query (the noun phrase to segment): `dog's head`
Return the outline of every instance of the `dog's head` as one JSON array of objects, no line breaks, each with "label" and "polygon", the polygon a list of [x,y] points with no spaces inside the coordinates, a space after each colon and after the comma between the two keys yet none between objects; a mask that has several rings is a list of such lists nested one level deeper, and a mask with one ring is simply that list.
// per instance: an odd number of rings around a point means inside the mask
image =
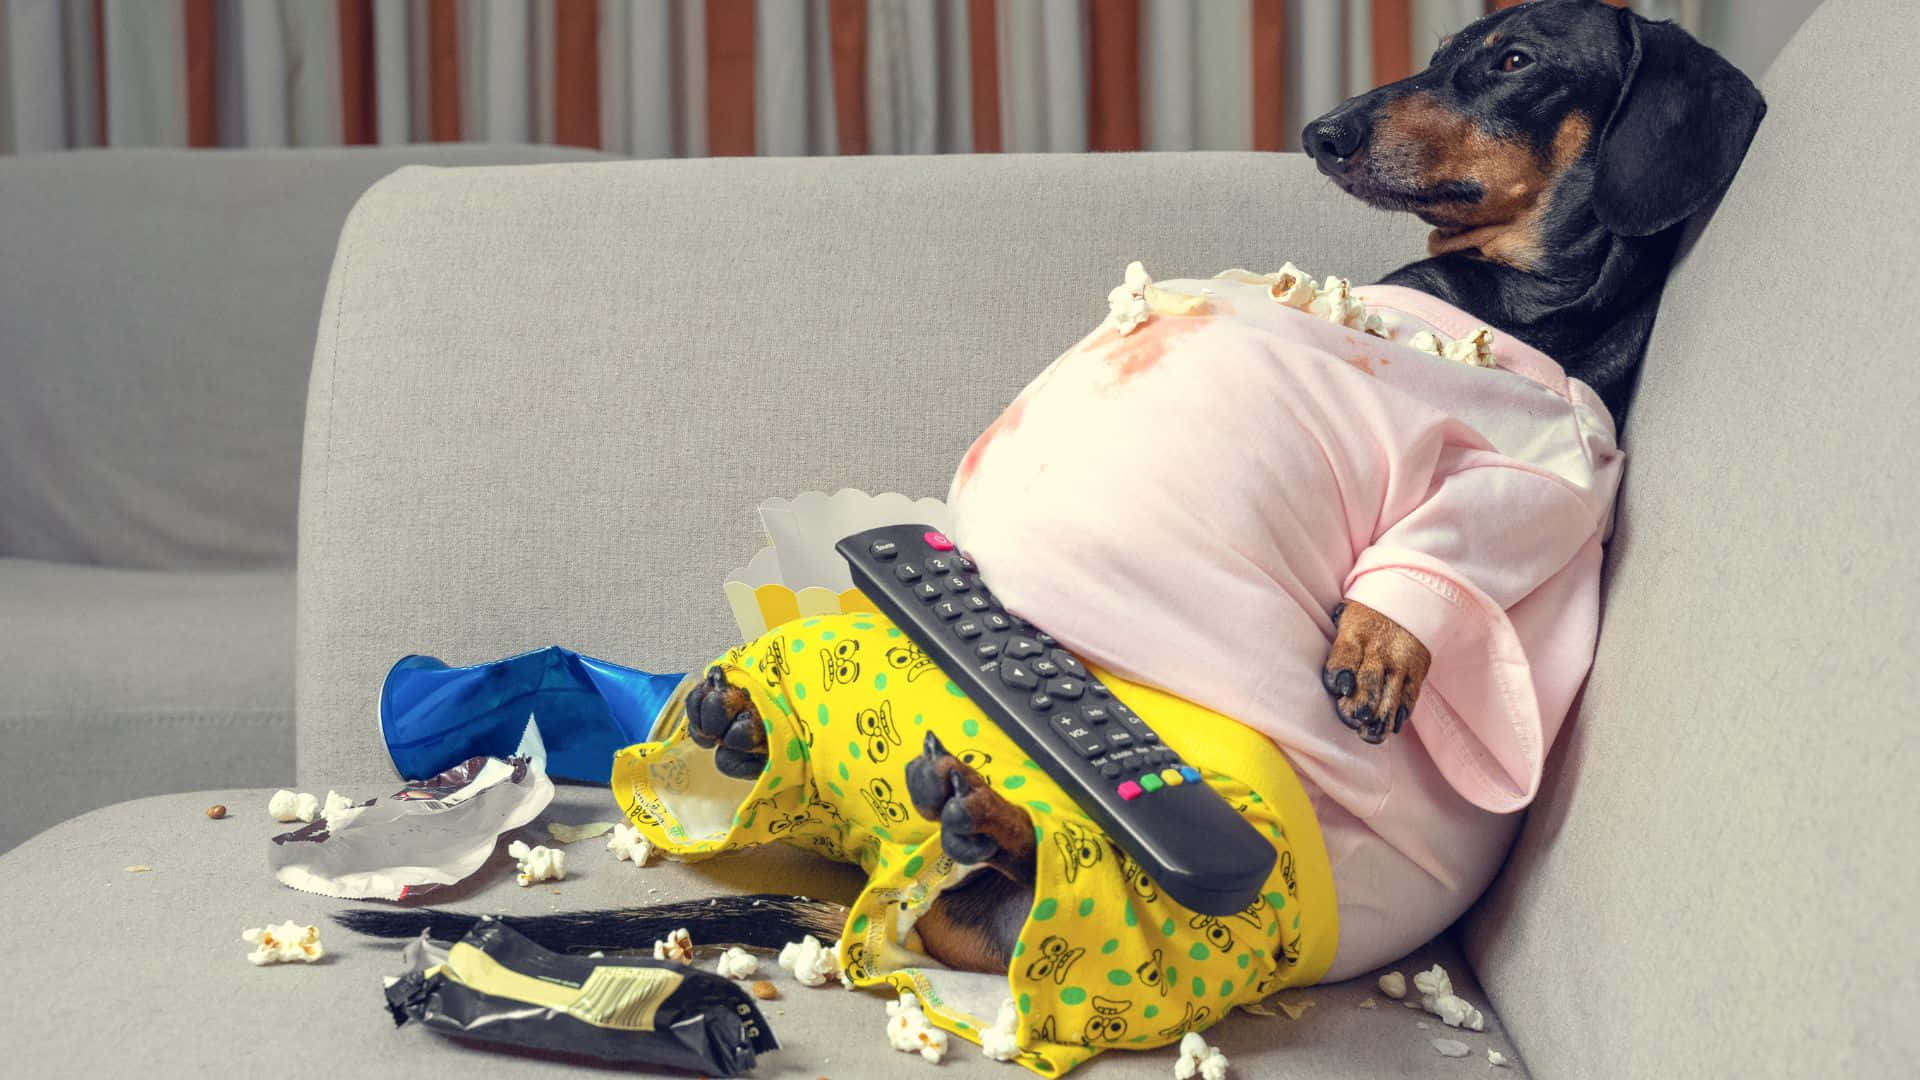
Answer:
[{"label": "dog's head", "polygon": [[1432,255],[1477,248],[1484,257],[1529,270],[1541,268],[1550,220],[1582,207],[1617,237],[1645,237],[1661,232],[1701,210],[1732,180],[1766,108],[1750,79],[1681,29],[1593,0],[1535,0],[1482,18],[1442,43],[1424,71],[1350,100],[1304,128],[1303,146],[1344,190],[1378,208],[1411,211],[1436,228],[1429,245]]}]

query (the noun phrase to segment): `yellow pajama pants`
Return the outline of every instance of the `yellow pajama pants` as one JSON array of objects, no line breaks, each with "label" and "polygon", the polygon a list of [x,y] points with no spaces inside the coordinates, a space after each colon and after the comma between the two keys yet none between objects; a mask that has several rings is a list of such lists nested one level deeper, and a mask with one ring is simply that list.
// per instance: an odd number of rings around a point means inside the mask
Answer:
[{"label": "yellow pajama pants", "polygon": [[[869,877],[838,942],[839,966],[859,987],[887,984],[917,993],[931,1022],[976,1043],[1007,997],[1018,1003],[1020,1064],[1054,1077],[1110,1047],[1150,1048],[1171,1042],[1281,988],[1313,984],[1330,968],[1338,938],[1335,898],[1323,844],[1309,801],[1283,755],[1263,736],[1217,713],[1100,671],[1096,673],[1277,848],[1279,857],[1259,897],[1245,911],[1219,918],[1199,915],[1170,899],[884,615],[857,613],[795,620],[717,659],[729,682],[748,691],[766,726],[770,763],[755,781],[726,778],[687,734],[677,703],[651,741],[618,752],[611,784],[623,811],[653,844],[689,860],[779,840],[858,864]],[[1035,900],[1006,975],[951,972],[923,955],[911,925],[941,891],[982,868],[957,866],[942,852],[938,824],[921,818],[909,803],[903,771],[930,731],[1033,818],[1037,843]]]}]

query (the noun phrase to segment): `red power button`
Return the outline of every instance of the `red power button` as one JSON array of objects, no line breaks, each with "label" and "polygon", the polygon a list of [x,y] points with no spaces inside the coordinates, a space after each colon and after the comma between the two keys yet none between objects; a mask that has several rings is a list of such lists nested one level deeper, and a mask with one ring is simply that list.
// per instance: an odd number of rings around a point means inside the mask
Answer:
[{"label": "red power button", "polygon": [[951,551],[955,548],[953,542],[939,531],[927,531],[923,538],[928,546],[940,551]]}]

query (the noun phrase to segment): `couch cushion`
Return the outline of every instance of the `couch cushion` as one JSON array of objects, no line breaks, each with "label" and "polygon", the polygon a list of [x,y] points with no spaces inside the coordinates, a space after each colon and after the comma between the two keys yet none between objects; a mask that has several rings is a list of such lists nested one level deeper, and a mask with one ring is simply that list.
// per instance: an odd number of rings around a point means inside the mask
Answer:
[{"label": "couch cushion", "polygon": [[1920,1036],[1907,1013],[1914,996],[1912,928],[1920,886],[1909,830],[1919,811],[1914,711],[1920,696],[1920,592],[1907,545],[1920,531],[1912,334],[1905,324],[1920,282],[1920,209],[1909,194],[1920,159],[1920,77],[1909,48],[1920,36],[1920,8],[1904,0],[1829,0],[1776,63],[1763,86],[1772,107],[1735,186],[1668,287],[1626,437],[1628,463],[1594,676],[1505,876],[1471,924],[1470,953],[1535,1069],[1552,1077],[1900,1075],[1920,1059]]},{"label": "couch cushion", "polygon": [[738,639],[719,585],[763,543],[753,507],[763,498],[845,486],[942,496],[961,453],[1024,383],[1107,315],[1106,296],[1134,258],[1162,277],[1293,262],[1366,281],[1424,252],[1422,226],[1344,198],[1299,154],[1114,154],[638,162],[517,169],[402,170],[368,192],[344,231],[316,353],[303,477],[300,553],[300,772],[317,783],[386,772],[385,757],[362,711],[392,662],[411,651],[469,664],[555,643],[653,671],[687,671]]},{"label": "couch cushion", "polygon": [[268,783],[289,773],[293,756],[293,577],[289,570],[180,572],[135,571],[0,559],[0,744],[0,852],[75,813],[137,796],[235,783]]},{"label": "couch cushion", "polygon": [[7,375],[0,416],[0,555],[141,568],[286,564],[292,560],[303,406],[313,338],[334,244],[351,203],[377,178],[407,163],[459,164],[577,160],[602,156],[569,148],[529,147],[419,147],[276,151],[97,151],[0,158],[0,353]]},{"label": "couch cushion", "polygon": [[[397,943],[357,937],[329,922],[327,914],[358,904],[298,892],[275,883],[264,866],[268,837],[287,830],[264,813],[270,790],[228,790],[144,799],[98,810],[44,832],[0,859],[0,952],[23,978],[0,979],[0,1015],[7,1018],[9,1068],[15,1075],[185,1077],[260,1075],[545,1077],[581,1074],[577,1063],[493,1051],[447,1039],[412,1025],[396,1030],[383,1007],[379,977],[400,970]],[[1488,1013],[1486,1032],[1457,1031],[1378,995],[1374,976],[1282,995],[1282,1001],[1315,1003],[1299,1020],[1237,1013],[1206,1033],[1231,1058],[1234,1076],[1322,1080],[1453,1075],[1525,1080],[1521,1066],[1489,1073],[1487,1049],[1516,1056],[1455,948],[1441,942],[1422,949],[1397,967],[1406,974],[1438,962],[1452,974],[1458,992]],[[643,869],[614,859],[597,839],[570,846],[565,882],[520,889],[504,842],[475,877],[438,895],[446,906],[513,915],[655,903],[729,892],[776,890],[848,900],[860,884],[857,872],[781,846],[694,865],[657,861]],[[765,1010],[782,1047],[754,1075],[884,1080],[906,1076],[1016,1078],[1030,1073],[985,1059],[960,1039],[938,1071],[885,1047],[884,994],[802,987],[762,954],[761,970],[784,994]],[[253,967],[240,931],[286,920],[320,925],[327,957],[316,965]],[[510,835],[550,845],[543,823],[618,820],[610,795],[601,787],[564,786],[539,821]],[[1110,1053],[1071,1075],[1106,1080],[1165,1080],[1177,1055],[1166,1049]],[[1444,1059],[1430,1045],[1439,1036],[1468,1044],[1472,1057]],[[203,810],[215,802],[229,806],[231,818],[209,821]],[[392,788],[371,785],[347,793],[362,798]]]}]

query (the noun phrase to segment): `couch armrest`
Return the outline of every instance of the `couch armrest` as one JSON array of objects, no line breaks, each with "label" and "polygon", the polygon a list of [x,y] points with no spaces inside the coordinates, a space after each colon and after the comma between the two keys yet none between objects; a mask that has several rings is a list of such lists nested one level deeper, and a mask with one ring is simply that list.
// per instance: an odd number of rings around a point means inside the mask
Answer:
[{"label": "couch armrest", "polygon": [[317,789],[391,778],[373,714],[382,676],[397,658],[416,651],[467,664],[553,643],[654,671],[680,671],[705,662],[736,638],[719,584],[761,545],[754,507],[761,498],[846,486],[940,496],[963,449],[1032,375],[1106,316],[1106,294],[1134,258],[1164,278],[1291,261],[1365,282],[1421,255],[1421,227],[1409,218],[1373,212],[1336,192],[1301,155],[1192,153],[699,160],[452,170],[406,168],[368,191],[345,226],[325,301],[310,388],[300,506],[297,697],[300,782]]}]

